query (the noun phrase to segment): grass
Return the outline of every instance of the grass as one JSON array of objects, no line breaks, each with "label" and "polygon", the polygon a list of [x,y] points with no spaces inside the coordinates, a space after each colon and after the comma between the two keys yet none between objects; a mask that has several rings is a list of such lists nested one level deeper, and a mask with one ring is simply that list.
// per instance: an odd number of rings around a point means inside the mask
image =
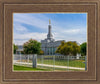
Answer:
[{"label": "grass", "polygon": [[[55,60],[55,64],[55,65],[66,66],[75,67],[79,67],[84,68],[85,66],[84,62],[83,64],[84,60],[68,60],[70,61],[66,60]],[[52,59],[46,60],[48,59],[44,59],[43,62],[43,64],[48,64],[53,65],[54,63],[54,61]],[[37,61],[40,65],[42,63],[41,59],[38,59]]]},{"label": "grass", "polygon": [[[54,56],[46,56],[42,59],[41,55],[37,60],[38,65],[39,64],[43,64],[41,63],[46,64],[52,65],[56,64],[54,65],[65,66],[76,67],[85,68],[85,64],[82,62],[85,62],[85,60],[80,60],[83,59],[85,58],[82,58],[78,60],[74,59],[75,60],[70,60],[62,58],[56,59],[58,58],[55,58],[55,62],[54,64],[53,57]],[[28,61],[24,59],[25,60],[21,60],[22,62],[28,62]],[[29,60],[30,63],[32,63],[32,60]],[[49,58],[51,59],[48,59]],[[20,60],[19,60],[19,61],[20,61]]]},{"label": "grass", "polygon": [[28,67],[16,65],[14,65],[14,71],[50,71],[48,69],[44,69],[36,68]]},{"label": "grass", "polygon": [[[86,62],[83,60],[68,60],[70,61],[66,60],[60,60],[62,59],[58,60],[56,58],[55,63],[55,65],[64,66],[76,67],[85,68],[85,64],[82,62]],[[43,64],[46,64],[53,65],[54,63],[53,59],[44,59],[43,62]],[[40,64],[42,64],[42,60],[41,59],[37,59],[37,63]],[[22,62],[26,62],[28,61],[22,60]],[[29,62],[31,63],[33,61],[30,60]]]},{"label": "grass", "polygon": [[[54,67],[56,68],[51,67],[43,66],[44,69],[49,69],[51,71],[86,71],[84,70],[78,69],[74,69],[62,68],[58,68]],[[40,66],[38,66],[38,68],[43,68]]]},{"label": "grass", "polygon": [[[56,71],[84,71],[82,70],[81,70],[77,69],[79,70],[71,69],[67,69],[69,70],[60,68],[55,68],[55,70],[53,68],[49,67],[50,68],[46,67],[43,68],[39,67],[41,68],[37,67],[39,68],[26,67],[27,66],[14,65],[14,71],[54,71],[52,70]],[[47,70],[47,68],[48,68],[48,69]]]}]

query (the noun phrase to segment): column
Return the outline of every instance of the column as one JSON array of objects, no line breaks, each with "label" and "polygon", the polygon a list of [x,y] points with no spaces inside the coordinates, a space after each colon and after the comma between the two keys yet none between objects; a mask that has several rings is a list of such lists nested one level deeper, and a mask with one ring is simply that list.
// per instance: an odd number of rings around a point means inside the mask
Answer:
[{"label": "column", "polygon": [[55,46],[53,51],[54,53],[55,56]]},{"label": "column", "polygon": [[50,54],[50,46],[49,48],[49,56]]},{"label": "column", "polygon": [[53,46],[52,48],[52,56],[53,54]]},{"label": "column", "polygon": [[44,46],[44,56],[46,54],[46,50]]},{"label": "column", "polygon": [[47,47],[45,47],[45,55],[47,55]]}]

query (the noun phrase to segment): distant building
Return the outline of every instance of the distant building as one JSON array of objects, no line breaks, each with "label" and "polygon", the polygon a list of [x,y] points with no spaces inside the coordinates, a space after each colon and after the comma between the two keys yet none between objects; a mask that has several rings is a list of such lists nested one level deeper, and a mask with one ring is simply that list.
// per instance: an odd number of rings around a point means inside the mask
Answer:
[{"label": "distant building", "polygon": [[55,41],[55,39],[53,39],[53,36],[51,32],[51,23],[49,19],[48,31],[47,38],[43,40],[41,40],[41,49],[43,50],[45,55],[55,55],[56,54],[55,51],[56,51],[58,46],[60,45],[62,41],[63,41],[65,40],[61,40]]},{"label": "distant building", "polygon": [[[41,40],[41,48],[44,53],[44,55],[56,55],[58,53],[55,53],[57,49],[58,46],[61,45],[61,42],[66,40],[61,40],[55,41],[55,39],[53,37],[51,30],[51,23],[49,19],[48,31],[47,38],[43,40]],[[17,44],[18,48],[16,52],[16,54],[20,54],[23,50],[23,45],[18,45]],[[71,41],[72,42],[76,42],[79,46],[80,44],[75,41]]]},{"label": "distant building", "polygon": [[17,45],[18,49],[16,50],[16,54],[20,54],[23,50],[23,45]]}]

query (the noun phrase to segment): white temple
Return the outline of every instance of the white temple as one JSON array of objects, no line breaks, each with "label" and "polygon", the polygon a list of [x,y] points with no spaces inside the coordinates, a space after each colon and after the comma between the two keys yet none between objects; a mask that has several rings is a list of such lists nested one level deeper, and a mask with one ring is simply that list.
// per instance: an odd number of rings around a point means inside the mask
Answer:
[{"label": "white temple", "polygon": [[53,39],[53,36],[51,30],[52,26],[51,28],[51,23],[49,19],[48,31],[47,38],[43,40],[41,40],[41,48],[44,52],[44,55],[55,55],[56,54],[55,51],[56,51],[58,46],[60,45],[62,41],[63,41],[65,40],[61,40],[55,41],[55,39]]}]

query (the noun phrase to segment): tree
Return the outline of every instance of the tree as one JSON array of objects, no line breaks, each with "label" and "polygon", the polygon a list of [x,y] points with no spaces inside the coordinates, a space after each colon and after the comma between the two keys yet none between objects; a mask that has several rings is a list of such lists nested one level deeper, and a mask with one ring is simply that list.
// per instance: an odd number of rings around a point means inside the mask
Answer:
[{"label": "tree", "polygon": [[60,44],[56,51],[56,53],[62,53],[61,50],[62,46],[64,46],[65,42],[63,41],[62,40],[61,45]]},{"label": "tree", "polygon": [[87,45],[87,43],[85,42],[80,45],[81,50],[81,54],[82,56],[86,55]]},{"label": "tree", "polygon": [[61,45],[57,48],[56,53],[59,53],[64,55],[68,55],[72,56],[72,55],[76,56],[78,52],[79,54],[80,52],[80,46],[75,42],[70,42],[72,41],[67,42],[63,42],[65,41],[61,42]]},{"label": "tree", "polygon": [[18,46],[14,44],[13,45],[13,49],[14,47],[13,52],[15,55],[17,48],[18,50]]},{"label": "tree", "polygon": [[41,49],[41,43],[33,39],[30,39],[28,42],[24,43],[23,48],[24,48],[24,52],[23,50],[24,54],[39,54]]}]

